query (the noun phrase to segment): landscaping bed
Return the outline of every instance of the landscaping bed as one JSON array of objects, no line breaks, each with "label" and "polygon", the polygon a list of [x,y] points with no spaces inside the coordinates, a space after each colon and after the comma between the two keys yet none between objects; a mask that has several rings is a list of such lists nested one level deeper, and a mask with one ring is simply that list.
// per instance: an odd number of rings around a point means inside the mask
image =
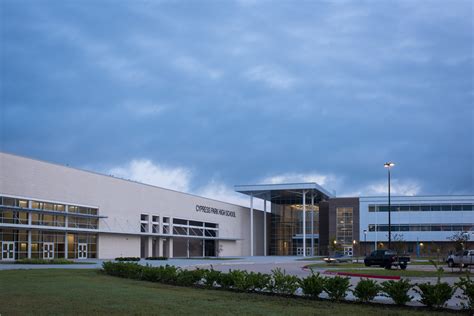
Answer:
[{"label": "landscaping bed", "polygon": [[300,299],[276,296],[181,287],[151,282],[112,277],[91,269],[70,270],[60,269],[48,270],[18,270],[0,271],[0,314],[5,315],[157,315],[308,315],[349,315],[378,316],[382,315],[399,316],[413,316],[424,315],[437,316],[446,315],[447,311],[438,311],[403,307],[340,302],[336,303],[326,300]]},{"label": "landscaping bed", "polygon": [[277,268],[270,274],[250,272],[239,270],[231,270],[227,273],[209,269],[187,270],[168,265],[158,267],[144,266],[133,263],[125,263],[103,262],[103,271],[107,274],[120,277],[189,287],[200,287],[210,289],[217,289],[264,294],[292,296],[298,295],[318,299],[322,298],[321,294],[334,301],[344,301],[349,291],[361,302],[371,302],[376,297],[382,295],[390,298],[398,305],[405,305],[412,302],[414,298],[408,293],[412,290],[419,294],[417,302],[432,308],[443,308],[453,296],[458,286],[463,292],[462,298],[466,303],[463,307],[473,308],[474,300],[474,283],[469,277],[461,278],[463,285],[452,286],[438,279],[437,283],[412,284],[409,280],[404,279],[397,281],[386,281],[379,284],[373,280],[361,279],[358,284],[351,290],[350,278],[338,276],[332,277],[324,277],[317,273],[301,279],[296,276],[286,274],[284,270]]}]

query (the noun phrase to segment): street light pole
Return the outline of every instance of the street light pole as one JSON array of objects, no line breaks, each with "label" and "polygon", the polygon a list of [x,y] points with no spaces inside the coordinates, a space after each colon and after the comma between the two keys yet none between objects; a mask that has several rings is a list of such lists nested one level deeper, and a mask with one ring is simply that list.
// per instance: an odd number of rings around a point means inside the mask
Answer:
[{"label": "street light pole", "polygon": [[384,165],[385,169],[386,167],[388,171],[388,249],[391,249],[391,177],[390,170],[395,164],[392,162],[386,162]]}]

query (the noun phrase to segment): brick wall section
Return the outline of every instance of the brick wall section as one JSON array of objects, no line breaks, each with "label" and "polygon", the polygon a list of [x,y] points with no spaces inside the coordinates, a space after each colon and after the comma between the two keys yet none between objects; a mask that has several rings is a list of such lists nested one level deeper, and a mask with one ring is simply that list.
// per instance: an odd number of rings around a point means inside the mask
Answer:
[{"label": "brick wall section", "polygon": [[322,255],[326,255],[327,253],[328,246],[329,242],[329,203],[326,201],[321,201],[319,204],[319,239],[320,245],[319,254]]}]

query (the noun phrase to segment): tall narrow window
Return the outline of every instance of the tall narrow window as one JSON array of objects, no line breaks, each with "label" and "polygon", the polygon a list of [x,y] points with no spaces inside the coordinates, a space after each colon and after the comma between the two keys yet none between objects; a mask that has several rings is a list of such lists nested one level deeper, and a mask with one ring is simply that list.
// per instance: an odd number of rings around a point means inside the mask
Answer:
[{"label": "tall narrow window", "polygon": [[353,207],[343,207],[341,208],[336,208],[336,238],[338,242],[344,245],[352,245],[353,237],[352,231],[353,231]]}]

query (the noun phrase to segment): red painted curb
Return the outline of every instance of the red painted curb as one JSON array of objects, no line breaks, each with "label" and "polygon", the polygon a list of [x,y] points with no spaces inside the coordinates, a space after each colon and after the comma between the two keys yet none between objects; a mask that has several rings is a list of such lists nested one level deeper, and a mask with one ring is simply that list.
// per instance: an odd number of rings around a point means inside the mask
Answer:
[{"label": "red painted curb", "polygon": [[383,279],[392,280],[400,280],[401,277],[399,276],[388,276],[372,275],[368,274],[356,273],[329,271],[324,271],[323,274],[335,275],[346,276],[362,277],[371,278]]}]

